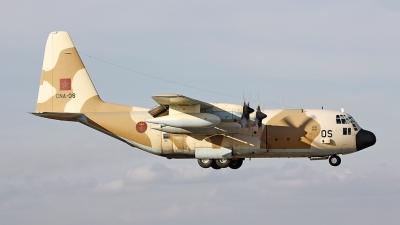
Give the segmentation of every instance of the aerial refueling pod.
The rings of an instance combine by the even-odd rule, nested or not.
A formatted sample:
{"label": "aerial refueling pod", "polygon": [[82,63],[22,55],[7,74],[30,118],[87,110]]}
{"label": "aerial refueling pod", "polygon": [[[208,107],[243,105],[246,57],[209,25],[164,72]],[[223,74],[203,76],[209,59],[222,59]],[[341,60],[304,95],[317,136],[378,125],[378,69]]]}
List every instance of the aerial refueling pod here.
{"label": "aerial refueling pod", "polygon": [[178,114],[174,114],[166,116],[158,117],[153,119],[145,120],[145,122],[156,124],[159,124],[163,126],[168,126],[182,128],[200,128],[213,127],[217,125],[221,122],[221,120],[218,116],[208,113],[190,113],[192,114],[184,113],[176,113]]}

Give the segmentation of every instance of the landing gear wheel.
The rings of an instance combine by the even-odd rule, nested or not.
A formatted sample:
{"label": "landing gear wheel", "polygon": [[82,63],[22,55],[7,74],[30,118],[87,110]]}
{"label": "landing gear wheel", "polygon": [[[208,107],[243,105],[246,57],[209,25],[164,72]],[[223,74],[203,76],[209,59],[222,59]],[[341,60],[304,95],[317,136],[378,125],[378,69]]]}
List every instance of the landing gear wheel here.
{"label": "landing gear wheel", "polygon": [[339,166],[341,162],[341,158],[340,157],[336,155],[332,155],[329,159],[329,162],[331,166]]}
{"label": "landing gear wheel", "polygon": [[221,168],[225,168],[228,167],[231,161],[231,159],[215,159],[215,162],[217,166]]}
{"label": "landing gear wheel", "polygon": [[212,160],[213,162],[211,165],[212,168],[217,170],[222,168],[220,167],[216,164],[215,160]]}
{"label": "landing gear wheel", "polygon": [[242,166],[243,162],[244,159],[232,159],[230,164],[229,165],[230,168],[233,169],[238,169]]}
{"label": "landing gear wheel", "polygon": [[198,159],[198,164],[202,167],[204,168],[208,168],[212,165],[214,160],[210,159]]}

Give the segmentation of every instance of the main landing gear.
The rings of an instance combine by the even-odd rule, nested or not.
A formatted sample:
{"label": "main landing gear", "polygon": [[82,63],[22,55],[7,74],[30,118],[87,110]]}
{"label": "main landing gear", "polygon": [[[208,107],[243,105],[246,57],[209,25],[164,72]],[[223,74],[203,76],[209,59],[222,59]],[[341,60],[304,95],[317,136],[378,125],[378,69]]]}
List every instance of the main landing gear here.
{"label": "main landing gear", "polygon": [[339,156],[335,155],[331,155],[329,159],[329,162],[331,166],[339,166],[341,162],[341,158]]}
{"label": "main landing gear", "polygon": [[206,168],[212,167],[214,169],[218,169],[230,167],[232,169],[237,169],[241,167],[244,159],[240,158],[238,159],[198,159],[198,163],[201,167]]}

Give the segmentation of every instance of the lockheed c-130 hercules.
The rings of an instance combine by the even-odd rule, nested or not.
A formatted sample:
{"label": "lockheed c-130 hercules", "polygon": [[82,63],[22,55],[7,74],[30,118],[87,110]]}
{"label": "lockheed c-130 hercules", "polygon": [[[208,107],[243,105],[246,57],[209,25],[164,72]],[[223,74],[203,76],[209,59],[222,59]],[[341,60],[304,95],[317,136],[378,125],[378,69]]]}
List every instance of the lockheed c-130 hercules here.
{"label": "lockheed c-130 hercules", "polygon": [[243,105],[212,103],[208,103],[177,94],[162,94],[151,97],[159,104],[151,109],[108,103],[101,100],[68,33],[62,30],[50,33],[46,44],[39,91],[36,108],[34,115],[57,120],[78,122],[147,152],[170,159],[175,158],[196,158],[200,167],[217,169],[229,167],[233,169],[241,168],[244,158],[307,157],[312,160],[327,159],[332,166],[338,166],[341,162],[339,155],[350,154],[366,148],[375,144],[376,138],[372,132],[362,129],[350,115],[342,111],[335,111],[319,109],[291,109],[261,110],[259,105],[255,111],[245,101]]}

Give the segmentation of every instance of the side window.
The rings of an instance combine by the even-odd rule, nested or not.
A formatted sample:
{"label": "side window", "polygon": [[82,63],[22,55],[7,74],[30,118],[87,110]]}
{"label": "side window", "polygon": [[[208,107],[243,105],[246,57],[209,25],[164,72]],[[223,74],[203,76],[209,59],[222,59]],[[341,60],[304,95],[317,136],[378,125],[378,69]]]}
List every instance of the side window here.
{"label": "side window", "polygon": [[351,128],[343,128],[343,135],[351,135]]}

